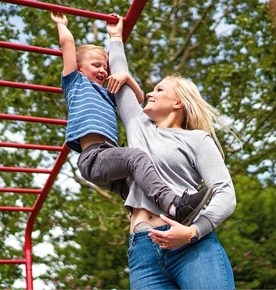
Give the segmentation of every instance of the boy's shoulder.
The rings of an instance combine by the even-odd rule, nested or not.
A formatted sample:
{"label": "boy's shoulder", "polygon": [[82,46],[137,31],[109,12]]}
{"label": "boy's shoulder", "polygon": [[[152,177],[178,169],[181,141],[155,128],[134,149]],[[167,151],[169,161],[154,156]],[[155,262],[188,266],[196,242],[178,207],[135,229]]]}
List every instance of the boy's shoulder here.
{"label": "boy's shoulder", "polygon": [[61,80],[65,82],[71,82],[76,79],[80,77],[81,77],[77,69],[75,70],[70,73],[66,75],[63,75],[63,72],[61,72]]}

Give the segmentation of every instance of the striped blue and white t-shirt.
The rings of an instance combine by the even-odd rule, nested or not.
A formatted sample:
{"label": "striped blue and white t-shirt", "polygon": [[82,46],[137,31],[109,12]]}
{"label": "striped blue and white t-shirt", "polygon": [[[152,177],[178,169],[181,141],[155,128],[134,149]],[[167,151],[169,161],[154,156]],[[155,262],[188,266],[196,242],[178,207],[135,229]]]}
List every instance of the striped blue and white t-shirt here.
{"label": "striped blue and white t-shirt", "polygon": [[68,112],[68,122],[66,130],[66,143],[68,147],[80,153],[82,150],[78,139],[90,133],[96,133],[105,136],[117,145],[118,145],[118,138],[117,115],[115,103],[114,99],[111,97],[106,88],[92,82],[86,77],[75,70],[75,71],[65,76],[61,76],[61,86],[66,100]]}

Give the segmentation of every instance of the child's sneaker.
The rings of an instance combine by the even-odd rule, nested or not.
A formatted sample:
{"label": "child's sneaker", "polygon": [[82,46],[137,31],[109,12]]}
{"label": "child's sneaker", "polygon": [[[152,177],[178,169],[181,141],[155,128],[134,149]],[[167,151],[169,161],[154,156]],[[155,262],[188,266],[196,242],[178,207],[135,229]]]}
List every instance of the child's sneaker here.
{"label": "child's sneaker", "polygon": [[191,195],[187,193],[187,189],[183,194],[182,197],[176,196],[173,201],[173,203],[176,208],[176,215],[173,219],[184,225],[189,226],[208,200],[212,192],[212,187],[208,187],[204,186],[200,191],[196,193]]}

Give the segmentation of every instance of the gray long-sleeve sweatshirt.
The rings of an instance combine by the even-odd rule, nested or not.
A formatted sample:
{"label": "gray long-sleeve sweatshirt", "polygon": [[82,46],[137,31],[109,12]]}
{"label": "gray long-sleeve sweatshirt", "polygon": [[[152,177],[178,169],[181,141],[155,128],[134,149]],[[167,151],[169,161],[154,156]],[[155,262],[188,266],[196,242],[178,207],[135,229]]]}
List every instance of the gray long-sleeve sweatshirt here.
{"label": "gray long-sleeve sweatshirt", "polygon": [[[209,134],[200,130],[187,130],[175,128],[158,128],[152,120],[144,113],[142,108],[138,103],[133,91],[125,84],[116,96],[116,101],[119,114],[126,129],[127,134],[128,146],[144,150],[152,159],[159,174],[168,185],[173,189],[175,193],[181,196],[185,189],[191,194],[196,192],[198,187],[202,181],[206,184],[213,187],[212,199],[208,205],[200,213],[198,217],[193,224],[198,231],[200,238],[208,234],[234,212],[236,205],[236,196],[231,177],[222,157],[214,141]],[[132,208],[143,208],[157,215],[163,214],[168,215],[150,201],[133,180],[131,183],[129,194],[125,202],[125,206],[130,212]],[[119,41],[113,41],[110,45],[110,53],[109,58],[111,74],[121,71],[128,71],[127,62],[125,56],[123,43]]]}

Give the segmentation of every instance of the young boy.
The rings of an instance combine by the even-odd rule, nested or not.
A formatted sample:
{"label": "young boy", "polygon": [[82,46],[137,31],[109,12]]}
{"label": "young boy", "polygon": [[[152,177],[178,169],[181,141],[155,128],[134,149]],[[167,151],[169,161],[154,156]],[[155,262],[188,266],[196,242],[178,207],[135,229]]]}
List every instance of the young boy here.
{"label": "young boy", "polygon": [[[68,147],[80,153],[78,161],[78,167],[83,178],[101,187],[119,194],[125,199],[128,193],[127,178],[132,176],[139,186],[155,204],[170,215],[170,217],[185,225],[190,224],[211,195],[211,189],[205,187],[196,194],[189,195],[186,190],[180,198],[160,178],[149,156],[140,149],[125,147],[118,148],[118,136],[116,108],[114,98],[110,93],[116,93],[125,82],[135,93],[139,103],[143,101],[143,94],[139,86],[133,78],[126,72],[121,72],[108,77],[108,56],[102,47],[91,45],[82,45],[76,49],[74,38],[67,27],[68,23],[66,16],[60,13],[51,12],[51,18],[58,28],[59,40],[63,54],[63,68],[61,82],[68,109],[68,123],[66,131],[66,143]],[[107,79],[109,92],[104,85]]]}

